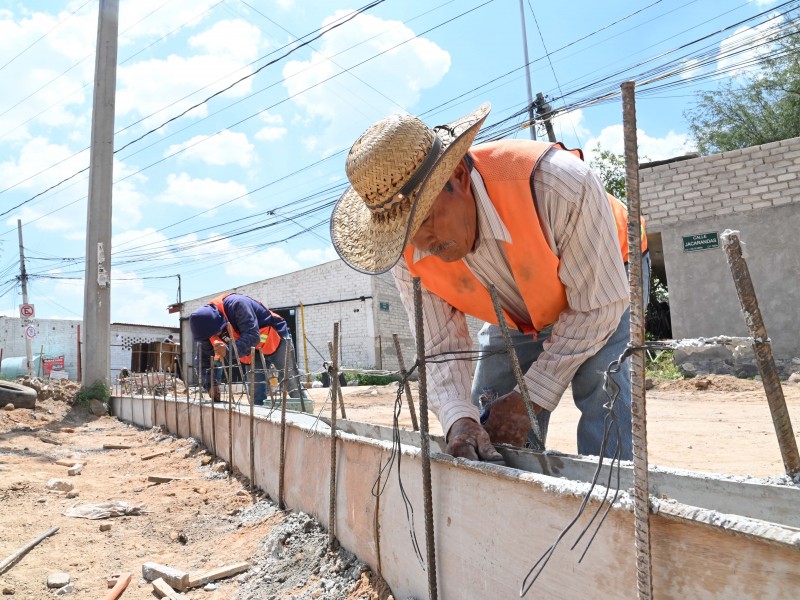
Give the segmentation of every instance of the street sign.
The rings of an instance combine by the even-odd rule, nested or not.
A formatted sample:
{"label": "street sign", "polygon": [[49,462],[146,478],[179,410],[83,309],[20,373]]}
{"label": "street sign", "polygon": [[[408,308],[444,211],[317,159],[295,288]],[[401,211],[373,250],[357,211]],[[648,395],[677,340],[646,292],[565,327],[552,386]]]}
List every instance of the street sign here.
{"label": "street sign", "polygon": [[719,240],[717,232],[706,233],[684,236],[682,236],[684,252],[688,252],[718,248],[719,248]]}
{"label": "street sign", "polygon": [[33,319],[35,315],[34,304],[21,304],[19,307],[20,317],[23,319]]}
{"label": "street sign", "polygon": [[25,336],[27,339],[31,339],[31,340],[35,338],[37,333],[36,328],[34,325],[28,325],[25,329]]}

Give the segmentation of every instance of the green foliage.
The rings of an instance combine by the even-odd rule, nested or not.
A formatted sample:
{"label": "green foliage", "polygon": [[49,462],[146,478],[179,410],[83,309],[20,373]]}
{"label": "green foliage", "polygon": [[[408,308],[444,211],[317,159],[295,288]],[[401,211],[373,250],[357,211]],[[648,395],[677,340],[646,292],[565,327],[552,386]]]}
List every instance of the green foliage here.
{"label": "green foliage", "polygon": [[646,376],[652,378],[666,380],[674,380],[683,379],[683,375],[675,364],[673,358],[673,350],[662,350],[653,355],[648,350],[646,365]]}
{"label": "green foliage", "polygon": [[81,388],[76,395],[75,399],[75,403],[80,405],[87,406],[91,403],[92,400],[97,400],[107,405],[110,398],[110,388],[102,381],[97,381],[90,386]]}
{"label": "green foliage", "polygon": [[782,31],[779,38],[773,38],[768,55],[761,60],[759,69],[748,75],[726,80],[716,91],[699,93],[697,106],[684,113],[700,153],[707,154],[733,150],[800,136],[800,62],[797,57],[800,52],[800,26],[796,25]]}
{"label": "green foliage", "polygon": [[355,376],[353,380],[348,380],[348,382],[355,381],[356,385],[369,386],[383,386],[399,381],[399,377],[395,376],[374,375],[358,373],[353,375]]}
{"label": "green foliage", "polygon": [[595,158],[591,161],[589,166],[598,174],[607,192],[611,194],[620,200],[625,201],[626,197],[625,164],[624,155],[620,154],[616,154],[610,151],[602,149],[599,143],[595,146]]}

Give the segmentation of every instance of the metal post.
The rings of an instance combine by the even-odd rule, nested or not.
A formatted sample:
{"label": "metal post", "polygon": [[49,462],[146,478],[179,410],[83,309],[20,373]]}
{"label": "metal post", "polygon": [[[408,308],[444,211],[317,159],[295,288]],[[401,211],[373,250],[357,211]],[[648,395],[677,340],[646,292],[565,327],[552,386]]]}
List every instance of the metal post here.
{"label": "metal post", "polygon": [[306,377],[307,384],[311,384],[311,380],[309,366],[309,362],[307,348],[306,329],[305,325],[304,310],[304,306],[301,302],[299,305],[300,310],[301,322],[301,329],[303,340],[304,361],[305,365]]}
{"label": "metal post", "polygon": [[[27,275],[24,256],[21,220],[18,219],[18,235],[19,243],[20,265],[20,276],[23,298],[23,304],[28,305]],[[32,354],[32,340],[25,334],[25,343],[27,366],[28,376],[33,379],[33,374],[32,363],[33,359]],[[23,327],[25,324],[25,320],[23,320]]]}
{"label": "metal post", "polygon": [[434,600],[438,599],[433,513],[432,486],[427,396],[427,382],[421,289],[421,280],[416,276],[413,281],[417,359],[419,384],[420,432],[425,523],[426,543],[426,567],[428,582],[429,599]]}
{"label": "metal post", "polygon": [[338,372],[339,323],[337,320],[334,324],[333,342],[329,344],[331,348],[332,363],[331,372],[331,416],[330,431],[331,435],[330,456],[329,513],[328,550],[330,552],[335,551],[336,541],[335,535],[336,503],[336,471],[337,449],[336,422],[337,414],[336,407],[337,391],[339,387]]}
{"label": "metal post", "polygon": [[776,433],[785,470],[788,476],[793,478],[800,473],[800,457],[782,387],[775,364],[770,341],[762,317],[748,267],[742,253],[738,231],[725,230],[721,237],[749,333],[753,339],[753,350],[762,380]]}
{"label": "metal post", "polygon": [[99,9],[91,136],[89,182],[87,211],[86,251],[83,324],[85,328],[84,361],[84,383],[90,385],[97,381],[108,382],[110,368],[110,274],[114,123],[118,28],[118,0],[100,0]]}
{"label": "metal post", "polygon": [[407,379],[407,372],[405,368],[404,361],[402,353],[398,334],[393,334],[393,339],[397,357],[401,377],[403,381],[406,399],[409,409],[413,431],[419,431],[419,426],[409,383]]}
{"label": "metal post", "polygon": [[255,355],[256,351],[255,347],[251,347],[250,360],[251,369],[250,370],[250,378],[251,394],[248,396],[249,400],[250,421],[249,419],[249,444],[250,460],[249,464],[250,468],[250,478],[251,488],[255,489],[254,443],[254,424],[255,370]]}
{"label": "metal post", "polygon": [[498,321],[498,325],[503,336],[505,347],[517,381],[526,411],[528,415],[531,427],[530,433],[528,436],[528,443],[534,451],[543,452],[545,448],[543,437],[529,392],[526,382],[523,376],[517,355],[510,337],[504,314],[494,285],[489,285],[489,292]]}
{"label": "metal post", "polygon": [[536,140],[534,109],[532,94],[532,90],[530,72],[530,67],[528,53],[527,35],[526,30],[524,5],[523,0],[519,1],[520,11],[525,68],[528,103],[528,108],[530,123],[530,140]]}
{"label": "metal post", "polygon": [[[649,483],[646,418],[645,357],[644,352],[634,352],[631,358],[631,407],[633,452],[635,539],[637,571],[637,590],[639,599],[649,599],[653,596],[651,550],[649,519]],[[628,228],[630,307],[630,345],[641,346],[644,342],[645,327],[642,282],[642,261],[641,242],[638,145],[636,125],[635,82],[629,81],[621,84],[626,174],[626,190],[628,209]]]}

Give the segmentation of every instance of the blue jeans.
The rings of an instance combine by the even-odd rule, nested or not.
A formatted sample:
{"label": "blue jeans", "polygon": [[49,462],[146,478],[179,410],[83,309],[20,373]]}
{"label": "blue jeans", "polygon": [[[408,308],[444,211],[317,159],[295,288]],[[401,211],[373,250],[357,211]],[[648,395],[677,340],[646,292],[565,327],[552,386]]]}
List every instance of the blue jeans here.
{"label": "blue jeans", "polygon": [[[581,413],[577,429],[578,453],[582,455],[599,455],[605,430],[605,418],[608,411],[603,407],[609,400],[603,389],[603,375],[610,363],[619,358],[627,346],[630,338],[630,310],[626,309],[615,331],[600,350],[581,365],[571,381],[574,403]],[[513,390],[517,383],[509,358],[505,353],[491,354],[505,351],[505,345],[499,327],[486,323],[479,332],[478,339],[482,358],[477,363],[471,394],[473,403],[477,406],[480,395],[488,390],[501,396]],[[632,460],[631,401],[631,390],[629,361],[625,361],[618,373],[611,376],[621,390],[614,404],[614,411],[619,425],[622,460]],[[531,335],[512,330],[509,331],[522,371],[526,372],[543,351],[543,345],[551,336],[551,326],[539,333],[537,341]],[[644,299],[647,303],[650,278],[650,257],[646,254],[643,258],[643,281]],[[608,458],[614,455],[617,442],[616,428],[612,425],[605,453]],[[550,417],[550,411],[542,410],[537,418],[545,441]]]}
{"label": "blue jeans", "polygon": [[[304,399],[308,399],[308,395],[300,383],[300,376],[296,360],[296,355],[291,337],[283,338],[277,349],[272,354],[264,356],[268,371],[273,367],[277,372],[279,384],[279,389],[282,389],[286,362],[286,349],[288,343],[292,349],[289,369],[289,397],[298,399],[302,393]],[[255,387],[254,404],[263,405],[268,393],[267,379],[261,363],[260,356],[256,356]],[[279,393],[276,401],[280,400],[283,393]]]}

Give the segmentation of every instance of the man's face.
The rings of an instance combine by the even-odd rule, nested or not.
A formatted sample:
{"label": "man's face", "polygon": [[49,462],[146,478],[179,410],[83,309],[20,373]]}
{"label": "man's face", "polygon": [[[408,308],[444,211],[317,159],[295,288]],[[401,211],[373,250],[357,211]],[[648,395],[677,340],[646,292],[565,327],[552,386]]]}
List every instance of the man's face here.
{"label": "man's face", "polygon": [[433,204],[425,220],[411,240],[411,244],[416,248],[429,252],[446,262],[455,262],[464,258],[474,247],[477,231],[477,218],[475,202],[471,191],[469,170],[462,159],[451,176],[447,186],[440,192]]}

